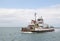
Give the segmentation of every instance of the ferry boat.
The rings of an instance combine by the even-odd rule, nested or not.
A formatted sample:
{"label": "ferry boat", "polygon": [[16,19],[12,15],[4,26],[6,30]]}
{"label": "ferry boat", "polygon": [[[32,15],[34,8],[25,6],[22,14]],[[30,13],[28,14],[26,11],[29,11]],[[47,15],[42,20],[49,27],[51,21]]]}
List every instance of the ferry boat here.
{"label": "ferry boat", "polygon": [[38,32],[36,33],[45,32],[50,32],[54,31],[54,27],[52,26],[47,25],[49,24],[45,24],[43,19],[42,16],[40,18],[36,19],[37,15],[36,17],[36,12],[35,14],[35,19],[33,20],[31,20],[31,24],[30,24],[26,27],[22,27],[21,32],[25,33],[29,33]]}

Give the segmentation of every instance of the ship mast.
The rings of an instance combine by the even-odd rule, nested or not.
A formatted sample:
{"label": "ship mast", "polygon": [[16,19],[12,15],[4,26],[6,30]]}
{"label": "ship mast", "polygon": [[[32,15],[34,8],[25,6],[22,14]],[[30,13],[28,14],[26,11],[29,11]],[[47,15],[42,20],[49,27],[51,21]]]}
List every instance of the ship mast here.
{"label": "ship mast", "polygon": [[34,15],[35,17],[35,21],[34,30],[35,32],[36,24],[36,11]]}
{"label": "ship mast", "polygon": [[35,14],[35,22],[36,20],[36,12]]}

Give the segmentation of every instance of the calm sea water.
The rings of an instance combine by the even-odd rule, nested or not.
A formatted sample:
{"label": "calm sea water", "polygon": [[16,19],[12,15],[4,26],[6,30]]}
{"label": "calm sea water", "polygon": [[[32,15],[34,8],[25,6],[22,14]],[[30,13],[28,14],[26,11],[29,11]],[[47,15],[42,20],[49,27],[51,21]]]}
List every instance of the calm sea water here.
{"label": "calm sea water", "polygon": [[0,41],[60,41],[60,29],[55,29],[55,31],[53,32],[40,33],[28,33],[24,34],[20,32],[20,28],[18,27],[0,27]]}

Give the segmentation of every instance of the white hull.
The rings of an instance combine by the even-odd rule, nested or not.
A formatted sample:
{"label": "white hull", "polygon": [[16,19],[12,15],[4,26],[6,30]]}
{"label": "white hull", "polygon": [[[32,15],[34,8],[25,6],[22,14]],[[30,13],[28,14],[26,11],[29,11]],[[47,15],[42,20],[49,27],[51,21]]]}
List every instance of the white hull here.
{"label": "white hull", "polygon": [[33,31],[22,31],[22,33],[28,33],[39,32],[50,32],[54,31],[54,28],[51,28],[47,29],[36,29]]}

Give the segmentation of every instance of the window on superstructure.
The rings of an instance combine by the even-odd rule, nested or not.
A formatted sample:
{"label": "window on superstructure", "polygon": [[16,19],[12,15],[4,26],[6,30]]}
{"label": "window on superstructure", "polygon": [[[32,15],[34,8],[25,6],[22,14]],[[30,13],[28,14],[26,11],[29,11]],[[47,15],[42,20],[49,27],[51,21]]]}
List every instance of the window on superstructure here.
{"label": "window on superstructure", "polygon": [[38,21],[43,21],[43,19],[38,19]]}

